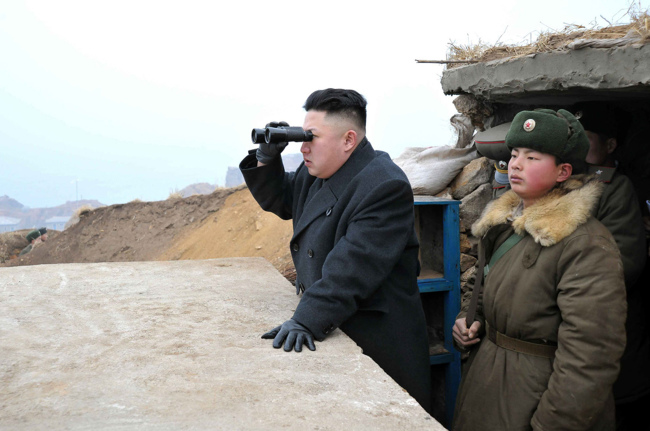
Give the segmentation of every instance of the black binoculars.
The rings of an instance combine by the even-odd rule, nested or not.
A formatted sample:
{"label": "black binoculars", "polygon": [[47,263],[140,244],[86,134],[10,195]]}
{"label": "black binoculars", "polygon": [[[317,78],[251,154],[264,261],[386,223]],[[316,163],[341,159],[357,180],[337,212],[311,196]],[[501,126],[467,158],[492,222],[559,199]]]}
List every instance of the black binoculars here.
{"label": "black binoculars", "polygon": [[287,127],[281,126],[279,127],[268,127],[263,129],[257,128],[252,130],[251,137],[253,143],[256,144],[265,143],[270,144],[284,142],[304,142],[313,140],[313,135],[311,131],[306,131],[301,127]]}

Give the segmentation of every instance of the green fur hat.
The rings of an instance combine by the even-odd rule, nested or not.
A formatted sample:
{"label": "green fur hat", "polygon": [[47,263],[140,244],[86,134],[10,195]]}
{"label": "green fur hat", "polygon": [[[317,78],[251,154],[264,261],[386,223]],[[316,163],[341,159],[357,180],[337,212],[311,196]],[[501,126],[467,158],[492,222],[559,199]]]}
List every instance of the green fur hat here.
{"label": "green fur hat", "polygon": [[39,230],[34,230],[32,231],[31,231],[26,235],[26,239],[30,242],[35,239],[36,239],[41,236],[41,232],[40,234]]}
{"label": "green fur hat", "polygon": [[574,173],[583,172],[586,166],[585,161],[590,145],[583,127],[573,114],[566,110],[560,108],[557,112],[550,109],[537,109],[533,111],[521,111],[514,118],[505,139],[506,146],[510,149],[523,147],[556,156],[561,163],[571,163]]}

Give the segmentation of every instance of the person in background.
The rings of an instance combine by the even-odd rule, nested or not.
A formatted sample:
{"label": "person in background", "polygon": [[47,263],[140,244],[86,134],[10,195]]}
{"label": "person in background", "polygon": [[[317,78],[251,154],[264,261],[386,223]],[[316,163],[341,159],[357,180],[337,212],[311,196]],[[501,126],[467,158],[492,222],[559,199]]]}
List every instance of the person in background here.
{"label": "person in background", "polygon": [[240,169],[253,196],[264,210],[272,212],[284,219],[292,219],[294,232],[290,247],[297,274],[296,290],[303,295],[291,318],[262,337],[273,339],[273,347],[300,352],[303,345],[315,351],[314,339],[322,342],[336,328],[340,328],[363,349],[363,353],[369,356],[429,412],[431,408],[431,383],[426,322],[417,283],[419,243],[414,228],[414,200],[411,186],[405,174],[386,153],[374,149],[366,136],[366,99],[354,90],[326,89],[313,92],[303,105],[306,112],[303,129],[313,134],[313,140],[302,143],[301,151],[304,161],[294,172],[285,172],[280,153],[287,144],[261,144],[241,162]]}
{"label": "person in background", "polygon": [[584,174],[589,142],[581,125],[571,113],[565,110],[538,109],[534,111],[522,111],[515,116],[506,137],[506,144],[511,150],[508,172],[511,190],[489,203],[481,217],[472,227],[472,233],[479,238],[479,258],[475,280],[470,282],[453,330],[454,343],[461,350],[471,350],[460,384],[452,430],[589,430],[613,430],[615,423],[612,387],[618,375],[620,358],[624,350],[626,305],[623,267],[613,235],[590,214],[600,197],[604,184]]}
{"label": "person in background", "polygon": [[19,254],[19,256],[20,256],[24,255],[32,251],[33,247],[35,247],[37,244],[41,242],[41,237],[40,239],[41,234],[39,230],[31,230],[26,236],[26,238],[29,243]]}
{"label": "person in background", "polygon": [[40,236],[42,242],[46,242],[48,238],[47,228],[46,227],[42,227],[38,229]]}
{"label": "person in background", "polygon": [[606,226],[613,236],[619,248],[624,265],[626,285],[631,286],[636,282],[646,263],[644,229],[643,222],[636,194],[630,179],[617,170],[617,163],[614,157],[615,151],[618,147],[618,114],[612,106],[603,103],[579,104],[574,110],[584,128],[590,144],[586,160],[589,166],[588,173],[596,176],[605,186],[597,207],[594,208],[593,215]]}
{"label": "person in background", "polygon": [[650,324],[646,315],[650,306],[650,296],[647,288],[648,278],[640,276],[647,269],[646,236],[638,198],[630,179],[617,171],[617,162],[614,157],[615,151],[619,146],[621,132],[618,119],[623,115],[608,103],[586,103],[575,106],[575,112],[579,117],[589,139],[590,147],[586,160],[589,165],[589,173],[596,175],[605,185],[603,193],[593,213],[596,218],[604,224],[612,234],[619,248],[624,269],[628,306],[626,323],[627,345],[621,361],[621,370],[613,389],[616,403],[617,430],[636,430],[640,421],[646,421],[645,414],[650,407]]}

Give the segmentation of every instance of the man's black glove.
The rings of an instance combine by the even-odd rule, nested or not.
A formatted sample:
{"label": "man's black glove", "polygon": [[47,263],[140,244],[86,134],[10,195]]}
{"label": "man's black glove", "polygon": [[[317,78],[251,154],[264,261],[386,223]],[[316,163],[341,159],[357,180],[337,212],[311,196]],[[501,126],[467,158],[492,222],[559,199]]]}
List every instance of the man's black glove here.
{"label": "man's black glove", "polygon": [[[260,143],[256,153],[256,157],[259,162],[265,164],[265,165],[271,163],[273,159],[279,156],[288,144],[288,142],[284,142],[268,144],[266,142]],[[273,122],[269,123],[264,127],[289,127],[289,124],[283,121],[279,122]]]}
{"label": "man's black glove", "polygon": [[312,333],[304,326],[292,319],[290,319],[272,330],[262,335],[262,339],[273,339],[273,348],[280,348],[284,341],[284,350],[289,353],[294,347],[296,352],[301,352],[303,344],[312,351],[316,350]]}

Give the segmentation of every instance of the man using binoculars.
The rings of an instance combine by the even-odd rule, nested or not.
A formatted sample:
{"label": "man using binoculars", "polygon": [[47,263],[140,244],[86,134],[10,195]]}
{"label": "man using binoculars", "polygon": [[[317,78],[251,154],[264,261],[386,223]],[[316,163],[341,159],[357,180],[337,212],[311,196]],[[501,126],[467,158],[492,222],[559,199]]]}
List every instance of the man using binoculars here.
{"label": "man using binoculars", "polygon": [[[290,246],[297,274],[296,290],[302,297],[292,318],[262,336],[273,339],[273,347],[301,352],[303,344],[315,351],[314,339],[321,342],[338,326],[426,409],[430,411],[430,373],[426,324],[417,284],[419,244],[415,233],[412,189],[405,174],[392,161],[387,153],[375,151],[366,137],[366,99],[354,90],[327,89],[316,91],[309,96],[304,106],[306,112],[301,151],[304,161],[295,172],[285,172],[280,154],[288,143],[258,138],[259,148],[250,151],[239,167],[252,194],[263,209],[274,213],[284,219],[292,219],[294,231]],[[287,123],[270,123],[264,131],[267,137],[289,127]]]}

